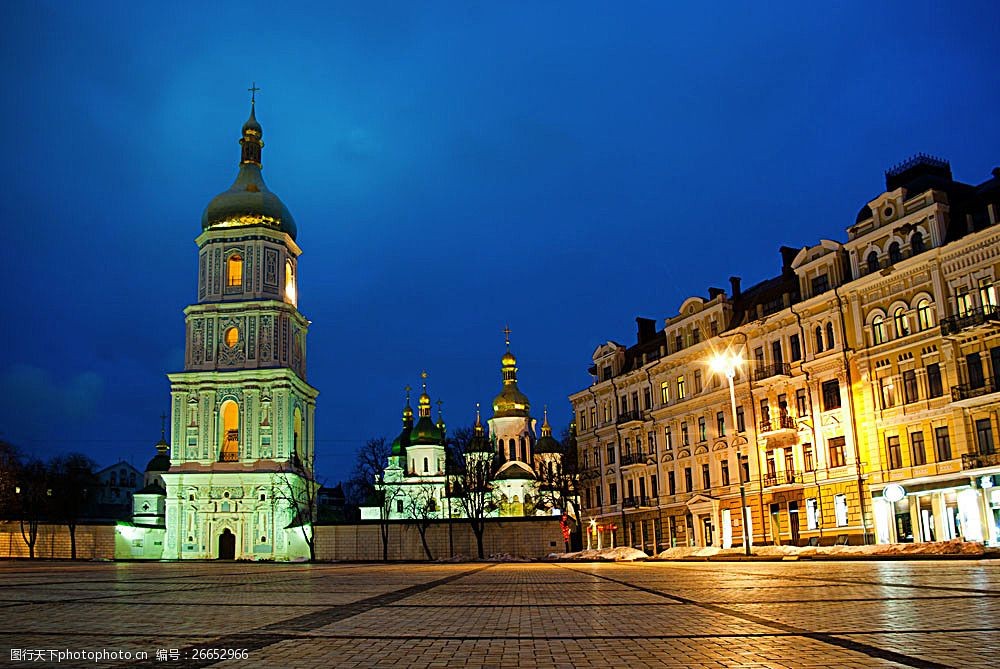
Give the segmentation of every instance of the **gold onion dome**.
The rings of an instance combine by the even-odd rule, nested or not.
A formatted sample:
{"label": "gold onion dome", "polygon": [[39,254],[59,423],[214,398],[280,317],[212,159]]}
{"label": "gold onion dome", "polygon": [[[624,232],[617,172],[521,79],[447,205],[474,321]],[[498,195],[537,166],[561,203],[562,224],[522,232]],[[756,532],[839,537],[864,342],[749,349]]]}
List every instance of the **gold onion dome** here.
{"label": "gold onion dome", "polygon": [[145,470],[147,472],[165,472],[170,468],[169,445],[165,438],[165,425],[161,423],[161,435],[160,439],[155,445],[157,453],[148,463]]}
{"label": "gold onion dome", "polygon": [[560,453],[562,450],[560,444],[552,436],[552,430],[547,418],[547,407],[544,412],[544,419],[541,431],[542,436],[535,445],[534,450],[537,453]]}
{"label": "gold onion dome", "polygon": [[286,233],[295,239],[297,230],[294,220],[283,202],[267,188],[261,173],[262,129],[255,117],[255,106],[252,102],[250,116],[242,128],[241,147],[241,160],[237,177],[232,186],[212,199],[203,213],[202,230],[236,227],[261,226],[273,228]]}
{"label": "gold onion dome", "polygon": [[515,356],[510,352],[508,340],[508,349],[501,359],[502,367],[503,388],[493,401],[493,407],[494,417],[529,417],[530,405],[528,398],[521,392],[517,386],[516,374],[517,370]]}

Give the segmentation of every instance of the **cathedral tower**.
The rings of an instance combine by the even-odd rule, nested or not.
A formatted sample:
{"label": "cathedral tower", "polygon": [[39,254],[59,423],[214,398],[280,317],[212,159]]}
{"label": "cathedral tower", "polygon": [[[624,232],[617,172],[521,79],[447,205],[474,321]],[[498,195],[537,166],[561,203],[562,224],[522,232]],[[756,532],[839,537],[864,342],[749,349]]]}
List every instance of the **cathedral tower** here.
{"label": "cathedral tower", "polygon": [[231,187],[211,200],[203,213],[201,234],[195,240],[199,250],[197,302],[185,308],[186,339],[184,371],[167,375],[171,384],[171,468],[162,476],[167,487],[167,532],[164,558],[250,558],[287,559],[301,554],[303,545],[295,535],[307,529],[285,530],[303,515],[297,507],[304,487],[312,484],[314,408],[318,392],[306,382],[306,339],[309,322],[298,310],[296,223],[286,207],[262,180],[262,132],[252,100],[250,116],[242,128],[241,156],[237,178]]}

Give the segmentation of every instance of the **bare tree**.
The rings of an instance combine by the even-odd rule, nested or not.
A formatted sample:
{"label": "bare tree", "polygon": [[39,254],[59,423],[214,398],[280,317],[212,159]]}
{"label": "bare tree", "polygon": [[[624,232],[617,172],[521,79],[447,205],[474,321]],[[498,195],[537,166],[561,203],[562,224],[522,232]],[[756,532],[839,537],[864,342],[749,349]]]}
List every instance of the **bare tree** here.
{"label": "bare tree", "polygon": [[0,441],[0,519],[13,519],[18,517],[17,509],[19,504],[16,491],[18,487],[18,478],[21,465],[20,455],[16,447],[4,441]]}
{"label": "bare tree", "polygon": [[50,500],[52,491],[49,485],[49,474],[48,469],[44,463],[36,458],[32,458],[25,462],[20,468],[15,490],[19,503],[19,518],[22,537],[29,549],[29,557],[34,558],[40,522],[48,517],[50,510]]}
{"label": "bare tree", "polygon": [[301,533],[310,553],[310,561],[316,561],[315,538],[315,525],[318,514],[317,496],[321,484],[315,479],[314,468],[315,455],[302,458],[296,454],[287,464],[281,466],[272,478],[273,497],[276,502],[285,506],[292,516],[291,527],[298,529]]}
{"label": "bare tree", "polygon": [[430,484],[422,484],[408,487],[404,505],[404,513],[407,518],[413,521],[419,532],[423,548],[429,562],[434,559],[427,542],[426,533],[432,523],[439,515],[438,501],[435,495],[436,486]]}
{"label": "bare tree", "polygon": [[478,555],[480,559],[484,558],[483,539],[487,517],[498,508],[493,481],[500,464],[495,448],[485,436],[483,426],[478,423],[472,428],[460,428],[455,431],[450,442],[452,471],[449,475],[449,485],[452,496],[458,498],[476,538]]}
{"label": "bare tree", "polygon": [[365,506],[377,506],[379,510],[380,531],[383,553],[383,561],[388,561],[388,549],[389,521],[393,508],[400,499],[402,491],[398,481],[389,479],[385,475],[390,449],[384,437],[370,439],[358,450],[354,473],[350,486],[366,500]]}
{"label": "bare tree", "polygon": [[76,559],[77,555],[76,530],[79,520],[87,514],[95,498],[99,482],[96,475],[96,464],[88,457],[79,453],[72,453],[65,456],[54,457],[49,464],[49,475],[51,491],[51,510],[52,520],[64,523],[69,531],[71,547],[71,559]]}

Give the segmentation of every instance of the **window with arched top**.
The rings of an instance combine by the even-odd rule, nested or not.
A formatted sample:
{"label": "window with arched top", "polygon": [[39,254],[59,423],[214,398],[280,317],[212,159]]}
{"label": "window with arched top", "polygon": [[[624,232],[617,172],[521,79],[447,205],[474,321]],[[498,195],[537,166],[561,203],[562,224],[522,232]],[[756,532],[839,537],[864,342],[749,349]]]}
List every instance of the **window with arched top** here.
{"label": "window with arched top", "polygon": [[236,462],[239,458],[239,405],[234,401],[228,400],[221,406],[220,417],[221,429],[220,440],[221,444],[220,453],[220,462]]}
{"label": "window with arched top", "polygon": [[820,326],[816,326],[815,331],[815,343],[816,353],[821,353],[824,349],[822,328]]}
{"label": "window with arched top", "polygon": [[243,280],[243,257],[238,253],[233,253],[228,257],[226,265],[226,287],[237,287],[242,286]]}
{"label": "window with arched top", "polygon": [[898,242],[892,242],[888,249],[888,254],[890,263],[896,263],[902,260],[902,257],[900,245]]}
{"label": "window with arched top", "polygon": [[235,327],[231,327],[225,330],[224,336],[224,340],[225,344],[228,348],[234,348],[237,344],[239,340],[239,329]]}
{"label": "window with arched top", "polygon": [[834,346],[834,328],[832,322],[828,322],[826,325],[826,348],[831,350]]}
{"label": "window with arched top", "polygon": [[286,259],[285,268],[285,295],[288,301],[293,305],[297,305],[297,292],[295,272],[291,260]]}
{"label": "window with arched top", "polygon": [[920,231],[916,231],[911,237],[910,243],[912,251],[915,254],[923,252],[925,249],[924,241],[922,233]]}
{"label": "window with arched top", "polygon": [[301,458],[305,455],[302,450],[302,430],[303,426],[302,413],[299,407],[296,407],[293,413],[293,437],[292,452],[295,457]]}
{"label": "window with arched top", "polygon": [[893,315],[895,332],[897,337],[905,336],[910,334],[909,327],[906,318],[904,307],[900,307],[895,310]]}
{"label": "window with arched top", "polygon": [[923,298],[917,304],[918,327],[920,331],[923,331],[932,328],[934,325],[934,316],[931,309],[931,305],[929,299]]}
{"label": "window with arched top", "polygon": [[873,318],[871,326],[872,332],[872,339],[874,344],[881,344],[886,341],[884,319],[881,315],[878,315]]}
{"label": "window with arched top", "polygon": [[429,470],[429,460],[426,456],[423,459],[423,472],[428,474]]}
{"label": "window with arched top", "polygon": [[869,273],[870,272],[874,272],[879,270],[879,260],[877,251],[873,250],[868,254],[866,260]]}
{"label": "window with arched top", "polygon": [[508,443],[509,460],[516,460],[517,455],[516,452],[516,446],[515,441],[512,437]]}

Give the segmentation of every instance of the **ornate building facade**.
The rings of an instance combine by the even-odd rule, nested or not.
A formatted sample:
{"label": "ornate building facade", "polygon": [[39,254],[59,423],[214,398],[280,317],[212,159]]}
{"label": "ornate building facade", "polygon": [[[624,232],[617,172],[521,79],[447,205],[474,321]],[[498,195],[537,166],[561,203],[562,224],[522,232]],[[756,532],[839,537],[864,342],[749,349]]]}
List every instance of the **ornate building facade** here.
{"label": "ornate building facade", "polygon": [[265,185],[261,172],[262,131],[252,103],[250,117],[242,127],[240,168],[233,186],[214,198],[204,211],[198,245],[197,301],[185,309],[185,370],[170,374],[171,396],[169,469],[158,475],[166,490],[162,557],[167,559],[212,558],[284,560],[309,556],[302,534],[312,530],[299,516],[299,506],[312,482],[314,408],[318,392],[306,382],[306,340],[309,323],[299,311],[296,279],[300,250],[295,241],[297,228],[286,206]]}
{"label": "ornate building facade", "polygon": [[[955,181],[946,162],[920,155],[886,173],[886,190],[863,206],[844,243],[826,240],[802,249],[781,248],[782,273],[745,290],[734,276],[730,290],[711,288],[707,298],[691,297],[659,329],[655,321],[639,318],[637,343],[628,347],[608,341],[593,352],[593,385],[573,394],[584,508],[607,545],[610,538],[654,552],[673,545],[737,546],[743,543],[806,543],[914,541],[955,538],[1000,542],[1000,464],[995,445],[1000,404],[1000,316],[995,285],[1000,275],[1000,172],[977,187]],[[708,364],[717,353],[739,354],[733,412],[727,379]]]}

